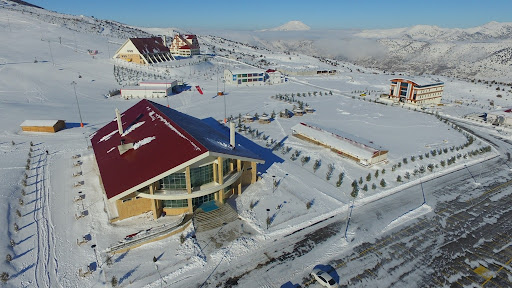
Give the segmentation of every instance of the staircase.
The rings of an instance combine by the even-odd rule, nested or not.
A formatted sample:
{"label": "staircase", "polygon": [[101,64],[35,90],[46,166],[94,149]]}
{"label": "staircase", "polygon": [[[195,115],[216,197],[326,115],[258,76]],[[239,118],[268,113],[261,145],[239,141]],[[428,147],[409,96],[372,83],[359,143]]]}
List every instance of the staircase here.
{"label": "staircase", "polygon": [[206,231],[220,227],[227,223],[234,221],[238,219],[238,215],[236,211],[228,204],[223,204],[217,203],[219,208],[215,210],[209,212],[205,212],[201,209],[198,209],[195,211],[193,219],[196,232],[201,232]]}

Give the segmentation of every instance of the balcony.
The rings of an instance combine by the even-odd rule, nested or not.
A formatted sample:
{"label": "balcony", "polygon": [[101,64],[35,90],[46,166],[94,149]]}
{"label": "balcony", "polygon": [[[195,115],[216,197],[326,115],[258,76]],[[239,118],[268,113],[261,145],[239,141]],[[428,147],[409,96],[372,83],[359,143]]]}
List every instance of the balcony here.
{"label": "balcony", "polygon": [[242,176],[243,169],[240,171],[233,171],[225,176],[224,176],[223,180],[223,184],[213,182],[202,185],[199,187],[192,187],[192,194],[187,193],[187,190],[156,190],[152,196],[149,192],[149,190],[141,191],[136,192],[137,196],[144,198],[152,199],[165,200],[174,200],[189,199],[198,197],[210,194],[218,191],[229,186],[235,182]]}

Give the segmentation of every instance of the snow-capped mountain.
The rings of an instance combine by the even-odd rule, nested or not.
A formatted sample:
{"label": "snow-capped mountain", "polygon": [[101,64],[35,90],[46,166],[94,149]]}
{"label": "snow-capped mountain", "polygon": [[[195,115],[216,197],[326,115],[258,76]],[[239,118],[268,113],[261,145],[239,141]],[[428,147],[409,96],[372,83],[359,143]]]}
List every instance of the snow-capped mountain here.
{"label": "snow-capped mountain", "polygon": [[260,30],[263,31],[306,31],[310,30],[310,27],[300,21],[290,21],[280,26],[268,29]]}
{"label": "snow-capped mountain", "polygon": [[303,31],[299,33],[281,32],[266,33],[254,32],[250,41],[246,35],[244,40],[235,39],[243,42],[245,40],[251,44],[281,51],[288,51],[316,56],[348,61],[356,64],[388,71],[404,72],[411,74],[437,74],[474,79],[496,80],[509,82],[512,75],[512,23],[491,22],[481,26],[463,29],[459,28],[444,28],[436,26],[420,25],[403,28],[367,30],[340,30],[318,31]]}

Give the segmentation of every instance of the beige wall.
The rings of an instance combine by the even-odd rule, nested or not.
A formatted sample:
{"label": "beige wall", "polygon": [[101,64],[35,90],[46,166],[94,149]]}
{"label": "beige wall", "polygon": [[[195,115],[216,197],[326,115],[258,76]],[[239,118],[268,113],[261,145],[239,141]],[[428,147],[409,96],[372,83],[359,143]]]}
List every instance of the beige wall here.
{"label": "beige wall", "polygon": [[118,56],[119,58],[128,62],[131,62],[139,64],[146,64],[145,60],[144,60],[140,54],[121,54],[121,52]]}
{"label": "beige wall", "polygon": [[[117,220],[120,220],[141,214],[152,210],[152,200],[145,198],[136,198],[134,193],[131,194],[120,199],[116,200],[116,204],[119,216]],[[124,202],[122,201],[128,199],[132,199]]]}

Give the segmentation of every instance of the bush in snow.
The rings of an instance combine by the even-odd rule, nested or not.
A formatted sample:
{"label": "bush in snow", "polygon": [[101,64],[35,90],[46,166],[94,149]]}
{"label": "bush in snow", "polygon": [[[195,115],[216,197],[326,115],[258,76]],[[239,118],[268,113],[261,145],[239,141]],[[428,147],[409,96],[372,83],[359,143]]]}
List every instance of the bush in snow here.
{"label": "bush in snow", "polygon": [[12,260],[12,256],[9,254],[6,255],[6,260],[7,262],[11,262]]}
{"label": "bush in snow", "polygon": [[185,234],[180,234],[180,243],[183,244],[185,242],[186,238],[184,235]]}
{"label": "bush in snow", "polygon": [[358,182],[360,185],[363,183],[363,179],[361,176]]}
{"label": "bush in snow", "polygon": [[366,175],[366,180],[367,182],[371,181],[371,173],[368,173],[367,177]]}
{"label": "bush in snow", "polygon": [[380,183],[381,187],[386,187],[387,184],[386,183],[384,179],[381,179]]}
{"label": "bush in snow", "polygon": [[374,175],[376,179],[378,178],[379,174],[379,170],[376,170]]}
{"label": "bush in snow", "polygon": [[15,232],[18,232],[19,231],[19,227],[15,222],[14,224],[14,228]]}
{"label": "bush in snow", "polygon": [[2,272],[0,275],[0,280],[4,283],[6,283],[9,279],[10,276],[9,275],[7,272]]}
{"label": "bush in snow", "polygon": [[402,182],[402,179],[400,175],[398,175],[396,179],[397,182]]}
{"label": "bush in snow", "polygon": [[304,156],[301,158],[302,166],[303,166],[310,161],[310,156]]}
{"label": "bush in snow", "polygon": [[19,217],[21,217],[21,212],[18,210],[16,210],[16,215]]}
{"label": "bush in snow", "polygon": [[10,239],[10,243],[11,247],[14,247],[16,244],[14,240],[12,239]]}
{"label": "bush in snow", "polygon": [[116,277],[114,276],[112,276],[111,281],[112,288],[113,287],[117,287],[118,283],[118,281]]}
{"label": "bush in snow", "polygon": [[13,140],[11,143],[14,147],[15,143]]}
{"label": "bush in snow", "polygon": [[407,158],[403,158],[403,163],[406,164],[408,163]]}
{"label": "bush in snow", "polygon": [[367,190],[368,192],[368,188],[367,184],[364,184],[363,188],[361,189],[366,192]]}
{"label": "bush in snow", "polygon": [[377,187],[375,183],[372,183],[372,190],[375,190]]}
{"label": "bush in snow", "polygon": [[382,169],[381,174],[384,175],[386,171],[385,169]]}
{"label": "bush in snow", "polygon": [[407,171],[404,176],[404,178],[409,180],[410,178],[410,173]]}
{"label": "bush in snow", "polygon": [[306,208],[309,210],[310,209],[312,205],[311,201],[308,201],[306,204]]}

